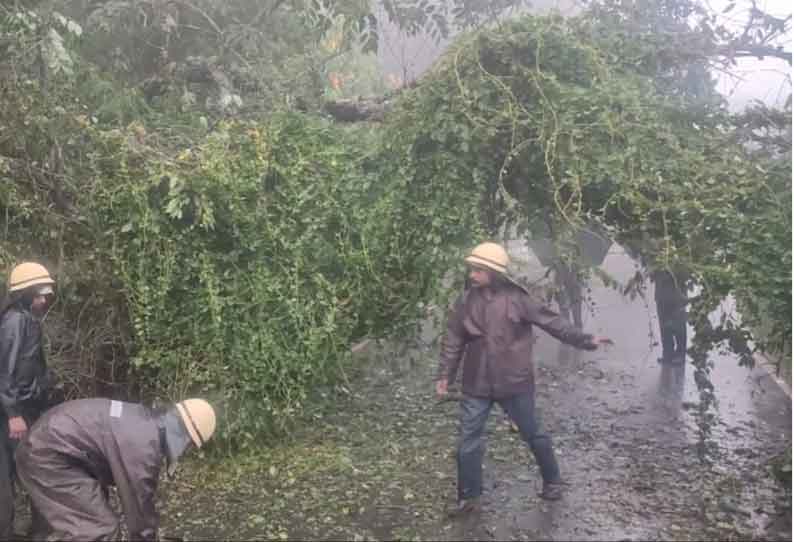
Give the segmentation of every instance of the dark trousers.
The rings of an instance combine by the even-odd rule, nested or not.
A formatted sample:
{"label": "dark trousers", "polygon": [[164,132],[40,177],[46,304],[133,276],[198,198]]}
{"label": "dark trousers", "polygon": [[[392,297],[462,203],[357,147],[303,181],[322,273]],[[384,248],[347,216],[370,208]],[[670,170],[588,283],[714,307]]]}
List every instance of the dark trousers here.
{"label": "dark trousers", "polygon": [[657,301],[657,313],[659,321],[662,349],[662,359],[665,361],[670,361],[676,358],[685,359],[687,346],[687,315],[686,310],[680,307],[669,307],[665,303]]}
{"label": "dark trousers", "polygon": [[84,542],[100,542],[120,540],[119,517],[113,509],[108,498],[108,488],[82,467],[68,457],[42,449],[33,451],[27,441],[18,446],[17,459],[19,466],[19,480],[26,489],[34,502],[45,512],[48,530],[48,540]]}
{"label": "dark trousers", "polygon": [[14,454],[14,448],[8,433],[8,423],[7,419],[4,415],[0,415],[0,540],[9,540],[13,537],[14,507],[14,474],[15,470],[13,452]]}
{"label": "dark trousers", "polygon": [[[9,435],[8,418],[4,412],[0,412],[0,540],[11,540],[14,535],[16,467],[14,456],[18,441],[11,439]],[[23,416],[29,429],[40,414],[44,403],[30,405],[25,410]],[[31,531],[38,533],[46,529],[42,518],[31,502]]]}
{"label": "dark trousers", "polygon": [[555,264],[555,282],[558,292],[558,301],[560,308],[560,314],[565,318],[574,324],[577,328],[582,329],[583,325],[582,313],[583,307],[582,287],[578,277],[574,269],[561,262]]}
{"label": "dark trousers", "polygon": [[475,498],[482,494],[482,462],[485,450],[484,429],[493,404],[498,403],[518,427],[521,437],[529,446],[539,466],[544,483],[560,482],[560,474],[550,437],[540,432],[535,417],[535,399],[533,391],[503,399],[490,399],[465,396],[461,402],[461,429],[457,455],[458,477],[458,500]]}

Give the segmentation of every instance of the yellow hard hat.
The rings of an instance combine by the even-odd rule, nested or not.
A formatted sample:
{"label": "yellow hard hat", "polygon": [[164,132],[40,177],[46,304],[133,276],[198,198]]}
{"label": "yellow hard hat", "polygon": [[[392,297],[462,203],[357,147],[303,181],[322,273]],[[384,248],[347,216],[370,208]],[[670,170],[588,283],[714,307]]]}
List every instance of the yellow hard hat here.
{"label": "yellow hard hat", "polygon": [[216,423],[216,417],[214,409],[208,402],[202,399],[193,398],[182,401],[176,404],[176,407],[188,432],[197,448],[199,448],[209,440],[215,431]]}
{"label": "yellow hard hat", "polygon": [[507,267],[509,263],[509,257],[504,247],[496,243],[490,242],[478,244],[465,259],[466,263],[483,267],[496,271],[502,274],[507,274]]}
{"label": "yellow hard hat", "polygon": [[34,285],[55,285],[54,281],[45,267],[37,263],[31,262],[24,262],[13,268],[9,276],[8,283],[8,292],[19,291]]}

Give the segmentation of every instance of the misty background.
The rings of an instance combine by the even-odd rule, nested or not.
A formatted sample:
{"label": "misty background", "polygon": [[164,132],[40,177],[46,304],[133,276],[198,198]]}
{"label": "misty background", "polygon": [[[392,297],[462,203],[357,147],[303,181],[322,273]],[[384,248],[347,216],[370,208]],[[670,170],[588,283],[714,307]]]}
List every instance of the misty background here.
{"label": "misty background", "polygon": [[[429,69],[455,37],[455,33],[451,32],[449,38],[436,40],[425,32],[410,36],[396,24],[389,21],[381,6],[377,13],[379,32],[378,60],[384,77],[390,86],[395,87],[414,81]],[[737,112],[756,99],[770,106],[782,106],[791,91],[791,66],[782,59],[767,57],[763,59],[751,58],[739,58],[729,72],[712,72],[717,81],[717,88],[727,99],[730,108]],[[729,0],[709,0],[704,4],[713,11],[719,13],[718,20],[727,26],[739,29],[747,19],[748,11],[754,6],[776,17],[791,16],[794,9],[791,2],[786,0],[733,1]],[[520,9],[513,10],[511,14],[523,12],[540,14],[556,11],[564,15],[572,15],[581,9],[582,3],[576,0],[536,0],[525,2]],[[789,31],[781,44],[790,52],[793,38]]]}

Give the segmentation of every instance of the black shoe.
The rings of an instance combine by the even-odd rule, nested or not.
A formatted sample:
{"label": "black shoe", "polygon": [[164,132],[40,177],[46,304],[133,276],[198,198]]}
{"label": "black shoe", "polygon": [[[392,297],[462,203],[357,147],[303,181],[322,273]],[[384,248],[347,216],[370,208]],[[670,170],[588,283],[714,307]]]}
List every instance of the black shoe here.
{"label": "black shoe", "polygon": [[461,500],[454,506],[447,511],[447,517],[452,518],[458,518],[477,513],[481,510],[480,497],[476,497],[474,498]]}
{"label": "black shoe", "polygon": [[556,501],[561,499],[563,495],[563,490],[564,482],[555,482],[551,483],[543,483],[543,490],[539,493],[539,497],[545,500],[552,501]]}

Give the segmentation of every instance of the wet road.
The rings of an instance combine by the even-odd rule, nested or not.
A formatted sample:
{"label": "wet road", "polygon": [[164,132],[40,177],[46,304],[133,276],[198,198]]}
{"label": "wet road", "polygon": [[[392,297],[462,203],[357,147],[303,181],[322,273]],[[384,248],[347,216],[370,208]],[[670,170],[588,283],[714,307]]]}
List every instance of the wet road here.
{"label": "wet road", "polygon": [[[564,478],[569,483],[564,500],[548,504],[537,497],[541,480],[528,449],[506,425],[496,407],[488,426],[482,513],[462,521],[451,521],[443,514],[455,496],[455,464],[453,454],[457,432],[457,404],[434,402],[432,378],[438,351],[432,322],[426,322],[421,339],[413,347],[378,341],[360,353],[365,371],[354,380],[346,398],[335,398],[324,410],[313,411],[289,439],[215,465],[189,460],[178,481],[166,485],[163,513],[165,531],[190,539],[203,539],[476,540],[791,540],[790,522],[775,520],[783,493],[765,464],[791,444],[791,401],[762,369],[744,370],[730,354],[715,354],[713,375],[718,401],[718,423],[714,435],[719,451],[712,466],[701,465],[696,455],[697,431],[689,404],[698,402],[691,366],[672,367],[656,364],[660,351],[654,305],[639,299],[630,300],[595,282],[591,292],[596,311],[585,315],[585,330],[613,338],[615,346],[593,353],[568,349],[542,332],[536,346],[538,410],[541,423],[552,435]],[[631,261],[614,248],[601,267],[623,283],[635,272]],[[509,250],[529,278],[540,278],[544,272],[529,252],[514,244]]]}
{"label": "wet road", "polygon": [[[769,518],[762,511],[773,511],[775,488],[764,475],[762,462],[786,447],[791,435],[791,401],[763,369],[742,369],[733,355],[714,353],[712,380],[716,388],[719,421],[713,435],[720,449],[713,468],[700,466],[696,458],[697,428],[689,408],[699,401],[691,364],[680,367],[662,366],[655,361],[661,355],[652,287],[646,293],[650,303],[640,298],[631,300],[595,282],[590,293],[595,311],[585,313],[584,329],[614,339],[615,346],[595,353],[575,351],[542,333],[537,348],[538,403],[543,424],[553,434],[563,473],[570,485],[565,502],[549,505],[539,502],[526,487],[524,470],[519,463],[488,461],[495,487],[490,495],[491,524],[485,511],[485,526],[457,533],[475,539],[487,534],[496,539],[529,538],[544,540],[605,540],[698,539],[737,527],[742,533],[762,537]],[[635,273],[634,263],[614,246],[601,268],[623,284]],[[509,249],[516,259],[525,260],[526,277],[535,279],[544,273],[532,255],[517,243]],[[537,486],[537,472],[530,477]]]}

